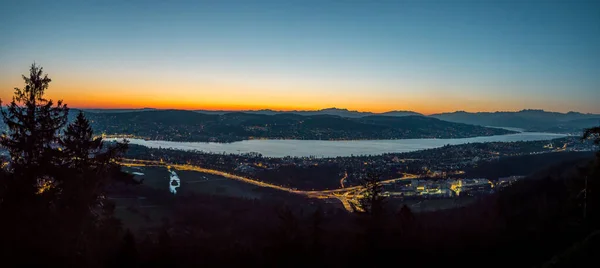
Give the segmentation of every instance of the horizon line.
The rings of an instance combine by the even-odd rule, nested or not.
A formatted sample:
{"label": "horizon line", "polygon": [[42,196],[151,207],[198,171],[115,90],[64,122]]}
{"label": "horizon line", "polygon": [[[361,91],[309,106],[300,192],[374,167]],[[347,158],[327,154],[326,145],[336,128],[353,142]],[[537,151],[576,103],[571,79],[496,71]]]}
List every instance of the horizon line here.
{"label": "horizon line", "polygon": [[197,109],[175,108],[165,108],[143,107],[139,108],[123,107],[113,107],[109,108],[93,107],[87,108],[73,107],[70,109],[87,110],[142,110],[146,109],[150,110],[172,110],[195,111],[224,112],[245,112],[268,111],[284,113],[287,112],[293,113],[294,112],[317,112],[327,110],[344,110],[350,112],[364,113],[381,114],[391,112],[410,112],[428,116],[439,114],[463,112],[468,113],[488,113],[511,112],[534,111],[540,111],[552,113],[559,113],[563,114],[572,113],[576,113],[592,115],[598,115],[595,113],[572,111],[564,112],[532,108],[526,108],[515,110],[478,111],[457,110],[432,113],[426,113],[410,110],[391,110],[383,112],[377,112],[362,110],[351,110],[346,108],[330,107],[311,110],[299,110],[295,109],[285,110],[278,110],[266,108],[258,109]]}

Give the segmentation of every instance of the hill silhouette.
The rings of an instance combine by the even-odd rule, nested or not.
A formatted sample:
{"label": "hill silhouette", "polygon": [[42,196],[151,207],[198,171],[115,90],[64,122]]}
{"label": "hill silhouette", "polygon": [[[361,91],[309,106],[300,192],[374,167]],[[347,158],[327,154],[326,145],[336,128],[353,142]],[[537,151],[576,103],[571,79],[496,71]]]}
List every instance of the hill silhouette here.
{"label": "hill silhouette", "polygon": [[508,127],[521,128],[527,131],[554,132],[579,132],[584,128],[588,128],[597,125],[600,121],[600,115],[575,112],[562,113],[539,110],[524,110],[516,112],[482,112],[472,113],[461,111],[449,113],[434,114],[429,117],[431,117],[452,122],[471,124],[485,126]]}
{"label": "hill silhouette", "polygon": [[513,132],[508,130],[448,122],[433,118],[418,116],[392,116],[374,115],[357,118],[342,117],[333,115],[313,115],[307,116],[290,113],[284,113],[273,115],[237,112],[222,114],[207,114],[182,110],[158,110],[152,111],[105,113],[86,113],[96,131],[107,134],[130,134],[147,138],[183,141],[219,141],[223,142],[259,138],[282,139],[329,140],[383,139],[430,138],[456,138],[508,134]]}
{"label": "hill silhouette", "polygon": [[[515,112],[502,111],[494,112],[471,112],[459,111],[444,113],[433,114],[425,117],[434,118],[451,122],[483,126],[506,127],[519,128],[528,131],[550,132],[561,133],[571,133],[580,132],[582,129],[592,127],[600,123],[600,115],[575,112],[562,113],[531,109],[526,109]],[[361,118],[369,116],[392,116],[396,117],[411,116],[426,116],[413,111],[391,111],[379,113],[354,111],[346,109],[336,108],[328,108],[319,110],[289,111],[277,111],[268,109],[256,110],[232,111],[223,110],[219,111],[201,110],[194,110],[198,113],[212,115],[222,115],[241,112],[247,114],[270,115],[292,114],[305,116],[326,115],[332,115],[347,118]],[[130,112],[138,112],[156,110],[152,108],[145,108],[141,109],[84,109],[85,111],[97,113]]]}
{"label": "hill silhouette", "polygon": [[[249,110],[239,111],[240,112],[255,114],[272,115],[287,113],[293,114],[304,115],[334,115],[342,117],[356,118],[373,115],[405,116],[412,115],[423,115],[417,112],[409,111],[392,111],[381,113],[366,112],[354,111],[346,109],[333,107],[317,110],[304,110],[282,111],[277,111],[269,109],[253,110]],[[235,112],[239,112],[237,111],[229,111],[223,110],[219,111],[201,110],[196,110],[197,112],[209,114],[223,114]]]}

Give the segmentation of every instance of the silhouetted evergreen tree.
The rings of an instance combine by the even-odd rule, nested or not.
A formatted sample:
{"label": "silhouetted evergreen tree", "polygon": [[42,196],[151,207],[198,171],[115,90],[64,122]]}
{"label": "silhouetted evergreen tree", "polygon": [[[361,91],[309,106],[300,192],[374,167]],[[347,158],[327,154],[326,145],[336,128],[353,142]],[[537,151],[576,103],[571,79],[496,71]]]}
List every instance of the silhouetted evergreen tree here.
{"label": "silhouetted evergreen tree", "polygon": [[[106,186],[117,181],[133,183],[133,176],[123,172],[117,161],[127,149],[127,143],[117,143],[113,146],[106,146],[100,137],[94,138],[93,132],[88,121],[81,111],[75,121],[68,125],[59,142],[62,149],[61,167],[62,174],[57,181],[56,188],[60,189],[60,193],[57,197],[61,218],[68,219],[64,225],[77,232],[71,232],[76,236],[71,239],[78,241],[80,247],[94,242],[91,238],[94,232],[96,232],[99,226],[105,226],[107,222],[113,222],[112,206],[107,206],[108,202],[105,191]],[[112,228],[121,228],[118,224]]]}
{"label": "silhouetted evergreen tree", "polygon": [[104,147],[101,139],[94,139],[92,130],[82,113],[73,124],[69,125],[63,137],[59,133],[67,122],[68,108],[59,100],[55,106],[53,101],[44,99],[44,94],[51,80],[47,75],[43,74],[42,68],[34,64],[30,69],[29,77],[23,76],[26,86],[22,89],[16,88],[12,102],[0,112],[9,130],[0,137],[0,144],[10,152],[10,161],[7,169],[9,174],[2,178],[0,193],[0,204],[2,248],[1,253],[18,260],[20,253],[38,257],[26,259],[33,266],[42,261],[46,264],[59,264],[71,266],[86,266],[106,257],[111,247],[106,245],[117,242],[120,224],[113,216],[114,207],[108,204],[104,191],[106,183],[115,179],[127,180],[134,178],[122,172],[117,161],[127,147],[125,143],[110,147]]}
{"label": "silhouetted evergreen tree", "polygon": [[385,199],[383,195],[383,187],[380,181],[380,175],[375,173],[369,172],[362,180],[362,185],[364,189],[363,195],[360,199],[360,208],[364,211],[362,212],[374,217],[380,217],[384,213]]}
{"label": "silhouetted evergreen tree", "polygon": [[127,143],[117,143],[113,146],[106,146],[100,137],[93,138],[93,132],[88,121],[81,111],[74,122],[68,125],[60,142],[62,149],[62,167],[66,169],[66,174],[60,182],[62,200],[66,201],[65,205],[72,206],[79,206],[85,209],[93,209],[102,205],[105,197],[104,190],[107,184],[117,181],[121,181],[133,183],[133,176],[120,171],[120,166],[117,161],[124,153],[127,149]]}
{"label": "silhouetted evergreen tree", "polygon": [[398,213],[398,222],[399,220],[398,227],[399,233],[402,238],[406,238],[406,236],[410,234],[410,232],[414,226],[413,227],[414,221],[414,216],[412,212],[408,206],[407,205],[403,205]]}
{"label": "silhouetted evergreen tree", "polygon": [[364,239],[366,250],[366,257],[370,258],[380,250],[384,243],[385,223],[385,198],[383,195],[383,187],[380,181],[380,174],[372,172],[368,172],[366,176],[363,178],[362,185],[364,189],[362,193],[363,196],[359,199],[360,207],[363,211],[360,211],[359,219],[364,229]]}
{"label": "silhouetted evergreen tree", "polygon": [[138,252],[136,246],[136,241],[134,236],[129,229],[125,233],[123,240],[116,257],[114,264],[110,266],[117,267],[136,267],[138,264]]}
{"label": "silhouetted evergreen tree", "polygon": [[88,120],[84,116],[83,112],[80,111],[74,122],[68,125],[61,140],[62,149],[65,156],[65,164],[74,167],[81,168],[91,164],[90,158],[94,158],[94,154],[98,154],[102,148],[102,140],[100,137],[96,138],[93,137],[93,132]]}
{"label": "silhouetted evergreen tree", "polygon": [[153,258],[152,263],[157,267],[174,267],[174,251],[173,246],[174,246],[172,237],[169,233],[170,225],[167,221],[164,221],[162,226],[159,231],[158,240],[158,245],[157,247],[158,251]]}
{"label": "silhouetted evergreen tree", "polygon": [[311,227],[310,232],[311,240],[310,252],[312,255],[313,259],[317,260],[321,258],[324,249],[323,240],[323,234],[324,232],[322,226],[324,219],[323,211],[320,205],[313,213],[310,218],[311,220]]}
{"label": "silhouetted evergreen tree", "polygon": [[30,68],[29,76],[22,76],[26,86],[22,88],[15,88],[13,99],[4,109],[0,109],[1,114],[8,131],[3,133],[0,139],[0,145],[10,153],[10,162],[6,168],[9,173],[3,180],[0,206],[1,222],[0,220],[1,254],[18,260],[20,256],[38,256],[38,258],[28,258],[23,261],[23,265],[34,265],[46,256],[46,261],[65,262],[64,256],[54,253],[63,252],[66,244],[58,242],[60,233],[54,208],[56,204],[53,199],[58,191],[51,190],[57,179],[59,174],[60,153],[57,146],[59,130],[67,123],[68,108],[59,101],[55,105],[53,101],[44,98],[44,94],[51,80],[48,76],[44,74],[42,68],[34,64]]}
{"label": "silhouetted evergreen tree", "polygon": [[[280,221],[279,227],[277,229],[275,235],[275,247],[272,252],[275,263],[276,266],[284,265],[288,266],[293,263],[287,263],[303,250],[302,240],[303,234],[301,228],[301,224],[298,217],[294,213],[288,206],[285,206],[277,211],[277,215]],[[298,264],[300,260],[293,264]]]}
{"label": "silhouetted evergreen tree", "polygon": [[8,133],[4,133],[0,139],[0,144],[9,151],[11,159],[10,170],[16,175],[15,180],[11,185],[12,196],[21,199],[31,197],[37,192],[40,184],[50,184],[55,179],[54,174],[59,155],[57,151],[58,131],[67,123],[68,109],[59,99],[55,106],[53,101],[44,98],[44,94],[51,80],[43,71],[42,67],[33,64],[30,68],[30,73],[28,77],[22,75],[26,86],[22,88],[15,88],[13,99],[5,109],[1,109],[2,118],[8,129]]}
{"label": "silhouetted evergreen tree", "polygon": [[[590,163],[584,176],[583,189],[581,193],[583,200],[584,217],[590,221],[594,228],[600,228],[600,150],[596,152],[596,157],[594,161]],[[600,127],[594,127],[592,128],[586,129],[582,138],[584,140],[589,139],[593,139],[595,144],[600,145]]]}

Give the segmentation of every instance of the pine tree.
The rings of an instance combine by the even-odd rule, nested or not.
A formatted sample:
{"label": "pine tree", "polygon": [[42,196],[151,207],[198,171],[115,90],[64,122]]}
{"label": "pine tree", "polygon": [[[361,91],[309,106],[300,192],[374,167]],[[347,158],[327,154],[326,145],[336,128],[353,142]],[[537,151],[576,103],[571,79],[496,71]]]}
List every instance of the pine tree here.
{"label": "pine tree", "polygon": [[23,76],[26,86],[22,89],[16,88],[12,102],[1,111],[2,117],[8,128],[8,133],[4,133],[0,139],[0,144],[10,152],[10,158],[7,176],[0,176],[0,236],[1,248],[17,248],[14,252],[8,251],[8,255],[26,252],[30,255],[49,256],[66,260],[78,260],[92,258],[99,253],[90,251],[97,243],[100,233],[104,232],[111,233],[118,232],[120,226],[113,216],[114,205],[106,201],[105,185],[118,179],[133,183],[133,176],[122,172],[118,160],[127,148],[127,143],[118,143],[114,146],[105,146],[100,138],[93,138],[93,132],[87,119],[80,113],[76,121],[66,127],[65,135],[60,136],[60,132],[67,123],[68,108],[60,101],[54,104],[52,100],[45,100],[44,93],[52,79],[43,73],[42,68],[33,64],[30,69],[29,77]]}
{"label": "pine tree", "polygon": [[105,198],[104,189],[106,185],[116,181],[122,181],[130,183],[134,182],[133,177],[129,174],[122,172],[120,166],[117,161],[124,153],[127,149],[127,142],[117,143],[113,146],[105,146],[101,137],[94,138],[93,132],[88,120],[84,116],[83,112],[80,111],[75,121],[68,125],[60,141],[62,152],[62,165],[64,172],[60,182],[62,205],[69,207],[79,207],[79,213],[85,213],[91,210],[96,215],[103,215],[96,209],[102,209],[103,203]]}
{"label": "pine tree", "polygon": [[132,175],[121,171],[121,167],[118,161],[126,151],[128,146],[126,142],[108,146],[103,141],[101,137],[95,137],[89,122],[81,110],[75,120],[67,126],[59,141],[61,150],[60,167],[61,173],[57,180],[56,188],[59,189],[55,202],[58,208],[58,212],[63,222],[62,227],[68,229],[67,235],[72,235],[70,239],[77,242],[73,250],[81,250],[95,246],[97,233],[108,228],[116,231],[120,228],[120,224],[115,224],[115,219],[113,215],[114,205],[107,200],[106,187],[117,181],[131,183],[135,182]]}
{"label": "pine tree", "polygon": [[82,167],[92,163],[90,157],[94,157],[95,154],[99,153],[103,146],[101,138],[93,138],[93,132],[88,120],[84,116],[83,112],[80,111],[76,119],[73,123],[68,125],[61,140],[61,144],[65,159],[66,164],[72,167]]}
{"label": "pine tree", "polygon": [[385,197],[383,195],[383,187],[380,181],[380,177],[378,174],[370,172],[365,178],[363,178],[362,184],[364,191],[362,198],[360,200],[360,206],[364,212],[372,216],[379,216],[383,213],[385,201]]}
{"label": "pine tree", "polygon": [[4,132],[0,140],[0,144],[10,152],[10,169],[18,180],[11,191],[16,195],[24,198],[37,192],[40,183],[49,183],[54,179],[52,173],[59,156],[56,144],[58,140],[58,132],[67,123],[68,109],[60,99],[55,106],[53,101],[43,98],[51,80],[47,75],[43,73],[43,68],[35,64],[31,64],[29,77],[23,76],[25,88],[15,88],[13,99],[1,112],[3,120],[8,128],[8,133]]}
{"label": "pine tree", "polygon": [[411,232],[414,226],[414,215],[409,207],[408,207],[405,203],[399,211],[397,215],[398,224],[397,229],[398,234],[401,239],[406,239],[407,237]]}
{"label": "pine tree", "polygon": [[380,174],[372,172],[368,172],[366,177],[363,178],[362,185],[364,189],[362,198],[359,201],[362,211],[360,213],[360,222],[364,229],[365,255],[369,258],[377,254],[383,246],[385,228],[384,224],[385,220],[385,198],[383,195],[383,187],[380,181]]}
{"label": "pine tree", "polygon": [[310,232],[311,240],[310,253],[315,261],[319,260],[323,253],[324,246],[323,243],[323,235],[324,231],[322,226],[324,221],[324,213],[321,206],[318,206],[317,208],[311,216],[311,225]]}
{"label": "pine tree", "polygon": [[[594,224],[596,228],[600,228],[600,215],[599,211],[600,201],[600,150],[597,151],[595,160],[591,162],[584,173],[584,188],[581,193],[583,194],[583,201],[584,217]],[[582,138],[583,140],[592,139],[596,145],[600,145],[600,127],[595,127],[586,129]]]}
{"label": "pine tree", "polygon": [[136,267],[138,263],[138,252],[136,246],[136,242],[135,237],[131,231],[127,229],[124,235],[123,240],[117,253],[115,261],[111,266],[122,267]]}
{"label": "pine tree", "polygon": [[[10,159],[7,167],[8,175],[3,179],[2,186],[0,208],[2,221],[0,227],[3,249],[16,248],[12,252],[8,250],[8,256],[22,254],[26,252],[31,255],[50,255],[56,252],[60,252],[66,243],[55,242],[62,233],[55,227],[59,225],[54,215],[55,196],[54,186],[60,172],[60,152],[58,148],[58,141],[59,131],[67,123],[68,108],[60,100],[56,104],[51,100],[45,99],[44,95],[51,81],[40,66],[33,64],[30,68],[29,76],[22,76],[26,86],[22,88],[15,88],[12,100],[7,106],[0,110],[2,117],[7,129],[0,138],[0,145],[9,151]],[[52,247],[52,252],[39,249]],[[42,195],[40,190],[45,190]]]}

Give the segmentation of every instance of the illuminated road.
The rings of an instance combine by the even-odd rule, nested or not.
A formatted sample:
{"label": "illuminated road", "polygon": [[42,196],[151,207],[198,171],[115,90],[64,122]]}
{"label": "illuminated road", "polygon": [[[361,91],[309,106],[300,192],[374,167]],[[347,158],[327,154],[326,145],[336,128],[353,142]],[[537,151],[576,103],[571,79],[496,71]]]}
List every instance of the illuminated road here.
{"label": "illuminated road", "polygon": [[[273,184],[262,182],[248,178],[218,170],[204,168],[192,165],[174,164],[165,163],[160,161],[125,159],[122,160],[121,165],[126,166],[163,166],[180,170],[194,171],[216,175],[254,185],[264,187],[280,190],[290,193],[303,195],[312,198],[326,199],[327,198],[335,198],[339,200],[347,211],[353,212],[357,207],[358,202],[355,197],[359,195],[365,188],[361,186],[348,187],[332,190],[308,191],[298,190]],[[405,177],[381,181],[381,184],[388,184],[403,180],[419,178],[419,176],[411,174],[404,174]],[[341,182],[343,187],[343,182],[347,177],[347,172],[340,182]],[[350,203],[354,203],[354,208]]]}
{"label": "illuminated road", "polygon": [[346,187],[344,185],[344,181],[347,179],[348,175],[347,171],[345,171],[344,175],[340,180],[341,189],[342,188]]}

